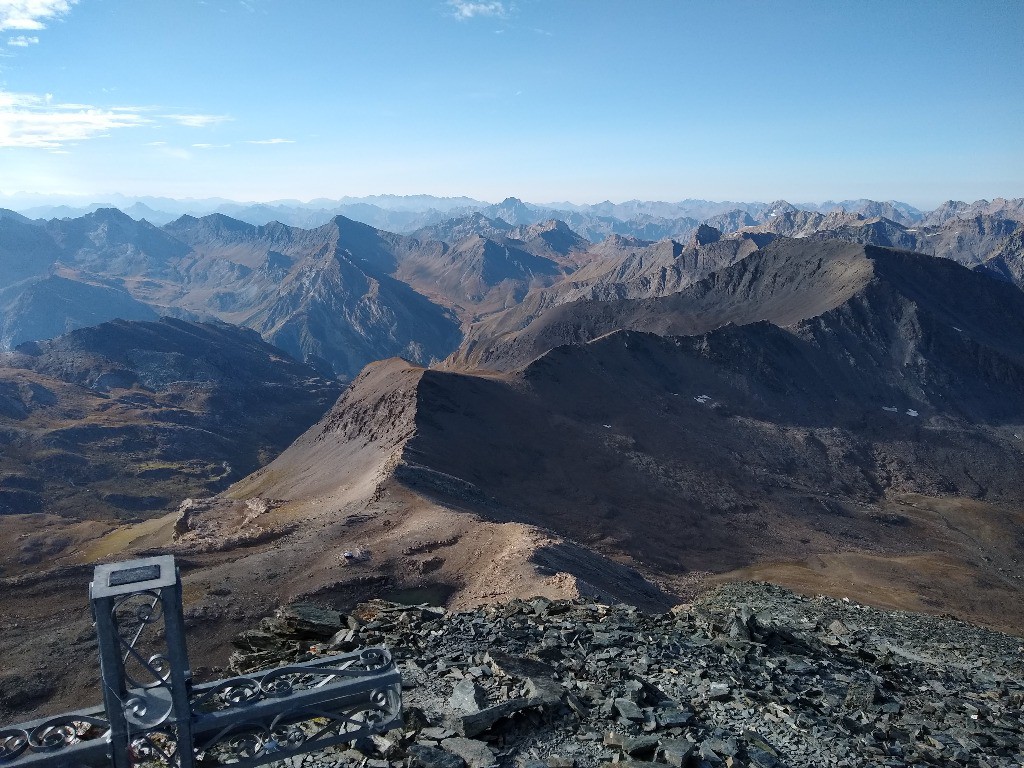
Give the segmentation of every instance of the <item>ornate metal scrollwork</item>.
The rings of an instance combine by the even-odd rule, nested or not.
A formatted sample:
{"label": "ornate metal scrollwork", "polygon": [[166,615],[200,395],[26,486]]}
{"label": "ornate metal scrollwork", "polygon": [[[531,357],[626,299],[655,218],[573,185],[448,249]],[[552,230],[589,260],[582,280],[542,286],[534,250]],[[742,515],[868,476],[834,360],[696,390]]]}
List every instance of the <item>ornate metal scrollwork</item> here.
{"label": "ornate metal scrollwork", "polygon": [[[238,768],[249,768],[387,730],[401,724],[401,678],[388,649],[378,647],[263,671],[252,675],[193,686],[190,679],[181,602],[181,583],[172,557],[164,556],[96,567],[90,589],[100,649],[104,707],[88,709],[0,729],[0,766],[30,764],[35,768],[65,768],[70,765],[129,768],[145,763],[190,768],[198,755],[232,763]],[[163,624],[164,637],[146,636],[146,630]],[[148,639],[160,643],[154,654],[143,651]]]}
{"label": "ornate metal scrollwork", "polygon": [[383,648],[369,648],[355,653],[268,670],[261,674],[227,680],[209,686],[193,695],[193,710],[197,712],[196,743],[200,753],[222,762],[254,766],[302,752],[312,751],[387,730],[401,723],[401,698],[400,677],[389,652]]}
{"label": "ornate metal scrollwork", "polygon": [[[127,595],[115,601],[111,611],[111,617],[116,628],[118,641],[123,649],[124,678],[129,688],[141,688],[166,687],[171,674],[171,663],[163,652],[147,656],[138,649],[146,630],[161,621],[163,612],[160,593],[152,589]],[[151,679],[140,679],[138,672],[146,672]]]}
{"label": "ornate metal scrollwork", "polygon": [[20,756],[28,747],[29,743],[29,735],[27,731],[19,728],[7,728],[0,731],[0,762],[8,762],[13,760]]}
{"label": "ornate metal scrollwork", "polygon": [[131,740],[129,748],[133,764],[152,763],[161,763],[168,766],[174,766],[178,764],[178,750],[177,737],[174,731],[170,729],[163,729],[149,731]]}
{"label": "ornate metal scrollwork", "polygon": [[33,722],[20,727],[9,728],[0,730],[0,763],[12,763],[23,757],[52,753],[57,760],[63,757],[56,754],[71,747],[101,737],[109,727],[108,721],[102,718],[79,714],[65,714]]}

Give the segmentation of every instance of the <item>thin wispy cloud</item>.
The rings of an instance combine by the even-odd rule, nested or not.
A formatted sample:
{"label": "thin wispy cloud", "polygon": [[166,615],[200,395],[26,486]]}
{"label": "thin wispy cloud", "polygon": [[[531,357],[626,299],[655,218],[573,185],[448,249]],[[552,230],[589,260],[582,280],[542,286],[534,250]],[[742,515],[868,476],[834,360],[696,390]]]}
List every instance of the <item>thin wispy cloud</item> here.
{"label": "thin wispy cloud", "polygon": [[266,145],[295,143],[295,140],[280,138],[270,138],[272,139],[256,140],[251,140],[244,142],[249,144]]}
{"label": "thin wispy cloud", "polygon": [[39,36],[30,36],[20,35],[8,39],[7,44],[8,46],[17,47],[26,47],[39,43]]}
{"label": "thin wispy cloud", "polygon": [[225,143],[220,144],[208,143],[195,143],[190,146],[199,149],[204,149],[227,148],[232,145]]}
{"label": "thin wispy cloud", "polygon": [[215,125],[232,120],[231,116],[221,115],[197,114],[167,114],[159,116],[187,127],[200,128]]}
{"label": "thin wispy cloud", "polygon": [[47,23],[69,12],[72,6],[76,5],[79,0],[0,0],[0,32],[8,30],[37,30],[44,29]]}
{"label": "thin wispy cloud", "polygon": [[142,110],[125,107],[117,108],[102,108],[84,104],[55,102],[51,94],[39,95],[0,91],[0,147],[58,149],[69,143],[108,136],[112,130],[140,127],[152,122],[141,114]]}
{"label": "thin wispy cloud", "polygon": [[166,146],[159,146],[155,149],[161,154],[175,159],[188,161],[192,159],[192,154],[186,149],[180,147]]}
{"label": "thin wispy cloud", "polygon": [[509,13],[505,3],[497,0],[490,0],[474,2],[469,0],[448,0],[448,6],[455,17],[462,20],[478,17],[506,17]]}

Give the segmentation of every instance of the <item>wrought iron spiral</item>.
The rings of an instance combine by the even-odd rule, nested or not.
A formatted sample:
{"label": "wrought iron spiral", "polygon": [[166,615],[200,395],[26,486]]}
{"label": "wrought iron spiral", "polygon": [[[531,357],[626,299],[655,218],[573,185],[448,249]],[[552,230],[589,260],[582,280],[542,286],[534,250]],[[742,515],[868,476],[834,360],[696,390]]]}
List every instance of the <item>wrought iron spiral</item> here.
{"label": "wrought iron spiral", "polygon": [[25,730],[13,728],[9,729],[0,730],[0,762],[7,762],[15,759],[23,753],[29,746],[29,735]]}

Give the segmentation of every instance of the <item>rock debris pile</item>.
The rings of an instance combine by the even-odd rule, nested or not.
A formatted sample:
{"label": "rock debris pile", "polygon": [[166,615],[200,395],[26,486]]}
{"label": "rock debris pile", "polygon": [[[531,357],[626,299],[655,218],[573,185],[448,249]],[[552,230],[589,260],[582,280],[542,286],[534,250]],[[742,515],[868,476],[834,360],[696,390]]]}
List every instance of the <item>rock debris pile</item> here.
{"label": "rock debris pile", "polygon": [[823,597],[807,598],[768,584],[733,584],[695,603],[662,615],[647,615],[630,606],[541,599],[509,602],[464,613],[375,602],[361,605],[349,616],[309,606],[291,606],[238,638],[230,666],[238,672],[379,643],[391,648],[403,674],[405,728],[340,752],[308,754],[300,762],[312,768],[348,761],[366,768],[490,768],[581,768],[607,763],[701,768],[942,765],[992,768],[1024,765],[1024,640],[952,620],[886,611]]}

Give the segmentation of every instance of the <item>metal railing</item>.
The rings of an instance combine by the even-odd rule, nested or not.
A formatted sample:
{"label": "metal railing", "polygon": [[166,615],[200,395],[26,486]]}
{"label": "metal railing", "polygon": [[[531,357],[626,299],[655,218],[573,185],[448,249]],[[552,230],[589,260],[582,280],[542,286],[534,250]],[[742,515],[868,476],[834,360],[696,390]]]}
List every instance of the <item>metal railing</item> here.
{"label": "metal railing", "polygon": [[269,669],[243,676],[193,685],[185,640],[180,576],[171,555],[96,566],[89,591],[99,644],[103,705],[0,728],[0,765],[60,768],[79,766],[110,766],[126,768],[148,762],[183,768],[223,764],[249,768],[387,731],[401,725],[401,677],[387,648],[380,647]]}

